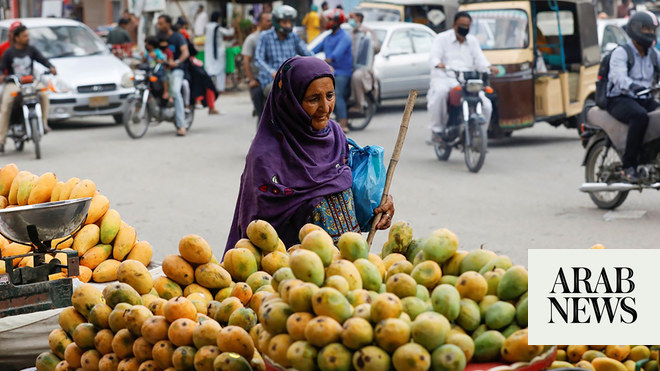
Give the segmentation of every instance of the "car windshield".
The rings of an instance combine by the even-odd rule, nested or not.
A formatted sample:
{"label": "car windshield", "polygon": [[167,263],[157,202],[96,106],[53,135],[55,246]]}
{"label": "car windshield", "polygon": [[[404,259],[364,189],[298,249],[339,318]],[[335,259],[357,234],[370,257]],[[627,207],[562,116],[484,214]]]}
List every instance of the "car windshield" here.
{"label": "car windshield", "polygon": [[367,7],[363,7],[355,10],[363,13],[365,22],[390,21],[395,21],[397,22],[402,20],[402,16],[399,10],[395,9],[388,9]]}
{"label": "car windshield", "polygon": [[74,57],[85,56],[104,53],[107,50],[103,42],[94,35],[87,29],[81,26],[51,26],[49,27],[41,27],[29,28],[30,40],[30,44],[34,46],[47,58]]}
{"label": "car windshield", "polygon": [[526,48],[529,44],[529,38],[528,19],[527,15],[524,11],[517,9],[503,9],[499,10],[482,10],[469,12],[472,17],[472,21],[470,29],[470,33],[478,39],[483,50],[514,49],[521,49]]}

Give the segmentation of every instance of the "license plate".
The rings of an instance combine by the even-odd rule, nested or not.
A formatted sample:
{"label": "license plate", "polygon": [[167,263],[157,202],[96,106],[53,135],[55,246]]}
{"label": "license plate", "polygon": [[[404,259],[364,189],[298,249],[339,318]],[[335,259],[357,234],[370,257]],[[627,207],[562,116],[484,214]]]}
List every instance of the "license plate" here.
{"label": "license plate", "polygon": [[108,106],[109,104],[109,97],[107,96],[102,96],[98,97],[90,97],[89,100],[89,106],[92,107],[99,107]]}

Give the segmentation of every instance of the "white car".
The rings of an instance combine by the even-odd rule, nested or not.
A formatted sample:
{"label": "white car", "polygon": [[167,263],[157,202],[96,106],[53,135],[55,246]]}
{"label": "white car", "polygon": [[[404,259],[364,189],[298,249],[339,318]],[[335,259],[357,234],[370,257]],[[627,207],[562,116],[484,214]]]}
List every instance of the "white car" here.
{"label": "white car", "polygon": [[[58,74],[53,77],[55,92],[51,92],[49,96],[50,104],[49,119],[54,121],[93,115],[112,115],[116,123],[121,123],[123,114],[126,110],[127,97],[134,92],[131,69],[119,59],[112,55],[107,46],[91,29],[82,23],[73,20],[53,18],[27,18],[18,20],[28,28],[30,36],[30,44],[36,47],[55,67]],[[0,20],[0,42],[7,41],[9,26],[17,19]],[[35,61],[35,71],[44,71],[40,64]]]}
{"label": "white car", "polygon": [[630,38],[623,28],[627,23],[629,19],[623,18],[617,19],[598,19],[597,24],[598,40],[601,51],[601,56],[604,57],[618,46],[623,45],[629,42]]}
{"label": "white car", "polygon": [[[430,78],[429,53],[436,33],[428,27],[420,24],[403,22],[364,22],[365,26],[373,30],[382,45],[379,53],[374,58],[374,72],[379,85],[380,99],[394,99],[407,97],[410,89],[417,89],[420,95],[424,95],[428,91]],[[331,31],[325,31],[311,42],[308,47],[311,50],[323,40]],[[350,32],[350,27],[342,25],[345,31]],[[321,52],[317,56],[322,57]]]}

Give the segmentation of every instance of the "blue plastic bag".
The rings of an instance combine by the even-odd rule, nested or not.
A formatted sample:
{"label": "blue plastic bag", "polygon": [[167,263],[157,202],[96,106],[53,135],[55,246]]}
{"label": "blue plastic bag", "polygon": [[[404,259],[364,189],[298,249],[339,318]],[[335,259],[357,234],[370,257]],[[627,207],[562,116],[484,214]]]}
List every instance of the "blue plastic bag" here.
{"label": "blue plastic bag", "polygon": [[386,177],[386,170],[384,164],[384,149],[380,146],[373,145],[369,146],[361,147],[356,144],[354,140],[348,138],[348,143],[351,145],[348,164],[352,171],[353,182],[352,189],[357,220],[361,230],[366,232],[370,229],[373,216],[373,210],[379,206],[381,201],[384,189]]}

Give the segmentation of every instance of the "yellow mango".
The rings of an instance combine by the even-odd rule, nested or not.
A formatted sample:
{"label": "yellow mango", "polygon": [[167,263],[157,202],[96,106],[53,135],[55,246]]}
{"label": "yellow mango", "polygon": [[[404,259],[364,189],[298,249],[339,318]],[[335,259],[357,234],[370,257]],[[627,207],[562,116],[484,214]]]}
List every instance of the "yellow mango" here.
{"label": "yellow mango", "polygon": [[36,185],[39,177],[33,174],[31,174],[20,182],[17,194],[17,204],[21,206],[27,205],[29,196],[32,190]]}
{"label": "yellow mango", "polygon": [[77,199],[82,198],[93,197],[96,191],[96,186],[93,181],[88,179],[84,179],[74,186],[69,196],[69,199]]}
{"label": "yellow mango", "polygon": [[39,177],[35,186],[30,193],[28,199],[28,204],[30,205],[48,202],[50,200],[52,192],[54,188],[57,183],[57,179],[54,173],[48,171]]}
{"label": "yellow mango", "polygon": [[61,181],[58,181],[53,188],[53,189],[50,196],[50,201],[52,202],[59,201],[59,197],[63,188],[65,183]]}
{"label": "yellow mango", "polygon": [[101,220],[100,229],[100,241],[105,244],[109,244],[114,240],[120,229],[121,224],[121,220],[120,215],[115,209],[109,209],[105,214]]}
{"label": "yellow mango", "polygon": [[186,235],[179,241],[179,254],[187,261],[194,264],[206,264],[211,260],[212,256],[211,246],[201,237],[196,235]]}
{"label": "yellow mango", "polygon": [[8,196],[8,200],[10,205],[17,205],[17,197],[19,186],[22,180],[28,177],[31,173],[27,171],[19,171],[14,178],[12,182]]}
{"label": "yellow mango", "polygon": [[19,173],[18,169],[16,165],[11,163],[4,166],[0,171],[0,195],[7,197],[9,195],[12,183],[15,177]]}
{"label": "yellow mango", "polygon": [[93,280],[100,283],[104,282],[108,282],[117,280],[117,272],[121,262],[114,259],[109,259],[102,262],[94,269],[93,274]]}
{"label": "yellow mango", "polygon": [[[31,246],[24,245],[15,243],[10,243],[5,246],[0,248],[3,257],[7,257],[25,254],[31,251]],[[15,267],[19,264],[21,259],[16,258],[12,262],[13,266]]]}
{"label": "yellow mango", "polygon": [[127,260],[135,260],[140,261],[143,265],[147,266],[150,264],[153,253],[153,250],[149,242],[145,241],[137,241],[134,245],[126,257]]}
{"label": "yellow mango", "polygon": [[80,259],[80,265],[83,265],[93,270],[97,267],[100,263],[109,258],[112,253],[112,246],[105,244],[100,244],[93,247],[86,252]]}
{"label": "yellow mango", "polygon": [[108,198],[99,194],[92,197],[87,217],[84,224],[92,224],[101,219],[108,210],[110,204]]}
{"label": "yellow mango", "polygon": [[9,204],[8,200],[5,196],[1,196],[0,194],[0,209],[3,209],[10,205]]}
{"label": "yellow mango", "polygon": [[614,359],[609,358],[605,357],[600,357],[602,358],[597,358],[592,361],[592,365],[595,371],[627,371],[627,368],[620,362]]}
{"label": "yellow mango", "polygon": [[150,292],[153,287],[153,281],[150,273],[142,263],[136,260],[127,260],[122,262],[117,272],[117,280],[121,282],[129,284],[132,287],[140,294],[146,294]]}
{"label": "yellow mango", "polygon": [[100,228],[93,224],[84,226],[74,237],[73,240],[73,249],[77,251],[80,256],[84,255],[88,250],[95,246],[99,243],[100,235]]}
{"label": "yellow mango", "polygon": [[73,277],[77,277],[81,282],[86,283],[90,281],[92,277],[92,270],[84,265],[80,265],[79,268],[79,275]]}
{"label": "yellow mango", "polygon": [[5,262],[4,260],[0,260],[0,274],[4,274],[6,273]]}
{"label": "yellow mango", "polygon": [[[60,261],[61,264],[66,265],[67,265],[67,254],[63,251],[65,250],[60,250],[64,252],[62,252],[56,253],[54,258]],[[66,249],[66,251],[74,251],[71,249]]]}
{"label": "yellow mango", "polygon": [[70,248],[73,246],[74,238],[69,236],[60,238],[51,241],[51,248],[59,250]]}
{"label": "yellow mango", "polygon": [[135,229],[131,226],[127,225],[123,225],[119,230],[117,234],[114,242],[113,251],[113,257],[117,260],[123,260],[128,255],[135,244],[137,236]]}
{"label": "yellow mango", "polygon": [[48,276],[50,282],[51,281],[62,279],[67,277],[67,274],[63,272],[59,272],[59,273],[52,274]]}
{"label": "yellow mango", "polygon": [[71,193],[73,189],[80,181],[80,179],[76,177],[74,177],[66,181],[64,185],[65,186],[63,186],[59,195],[59,200],[68,200]]}

